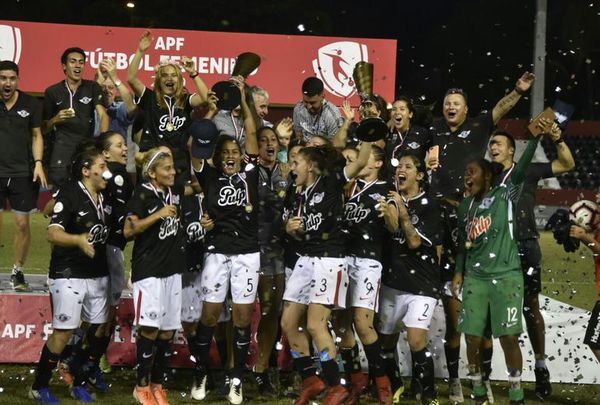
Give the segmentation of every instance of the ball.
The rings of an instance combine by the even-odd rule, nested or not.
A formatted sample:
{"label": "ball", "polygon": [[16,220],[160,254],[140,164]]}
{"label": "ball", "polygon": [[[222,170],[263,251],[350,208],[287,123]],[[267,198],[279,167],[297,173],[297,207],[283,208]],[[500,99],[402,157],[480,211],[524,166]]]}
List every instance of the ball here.
{"label": "ball", "polygon": [[569,210],[569,217],[570,221],[579,226],[584,228],[588,231],[591,231],[600,220],[600,207],[595,202],[588,200],[581,200],[574,203]]}

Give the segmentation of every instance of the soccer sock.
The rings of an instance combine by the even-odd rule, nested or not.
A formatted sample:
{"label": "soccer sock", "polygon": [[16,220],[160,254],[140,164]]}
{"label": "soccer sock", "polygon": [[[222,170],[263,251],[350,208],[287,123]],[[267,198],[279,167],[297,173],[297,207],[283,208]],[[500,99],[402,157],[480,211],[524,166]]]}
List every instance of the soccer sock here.
{"label": "soccer sock", "polygon": [[340,384],[340,375],[339,368],[337,362],[329,357],[329,352],[326,355],[328,359],[324,361],[323,352],[321,352],[321,363],[323,374],[324,379],[330,387],[334,387]]}
{"label": "soccer sock", "polygon": [[152,369],[154,353],[154,341],[147,338],[140,334],[138,334],[136,342],[138,370],[137,368],[137,385],[141,387],[149,385],[149,379]]}
{"label": "soccer sock", "polygon": [[432,399],[436,397],[436,393],[434,379],[434,367],[432,355],[427,348],[425,348],[417,352],[412,352],[413,365],[413,369],[416,376],[422,389],[424,398],[428,399]]}
{"label": "soccer sock", "polygon": [[171,354],[171,339],[165,340],[161,339],[157,339],[154,343],[155,351],[154,357],[154,361],[151,372],[151,383],[156,384],[163,384],[165,380],[167,370],[170,365]]}
{"label": "soccer sock", "polygon": [[524,397],[524,392],[521,386],[521,370],[515,369],[508,369],[509,375],[508,379],[509,385],[509,399],[512,401],[521,401]]}
{"label": "soccer sock", "polygon": [[36,373],[32,389],[37,390],[48,387],[53,371],[56,367],[61,355],[53,353],[48,349],[47,345],[44,345],[42,351],[39,362],[37,366]]}
{"label": "soccer sock", "polygon": [[346,380],[349,381],[350,375],[355,371],[354,358],[354,347],[350,348],[340,348],[340,356],[342,361],[344,373]]}
{"label": "soccer sock", "polygon": [[[382,353],[381,346],[379,340],[377,340],[373,343],[368,345],[363,346],[368,363],[369,367],[369,373],[374,377],[380,377],[386,374],[386,370],[381,354]],[[360,363],[358,363],[358,370],[360,370]],[[358,356],[354,359],[358,360]]]}
{"label": "soccer sock", "polygon": [[395,348],[388,349],[382,348],[381,355],[385,372],[390,380],[391,385],[394,392],[404,385],[403,384],[400,374],[399,368],[395,358]]}
{"label": "soccer sock", "polygon": [[225,336],[223,339],[216,341],[216,343],[223,370],[227,369],[228,354],[229,350],[228,340]]}
{"label": "soccer sock", "polygon": [[98,366],[101,356],[105,354],[110,341],[110,337],[106,336],[97,337],[94,330],[94,333],[90,333],[87,338],[89,347],[87,351],[88,355],[87,361],[92,363]]}
{"label": "soccer sock", "polygon": [[460,346],[453,348],[454,347],[445,346],[444,349],[445,351],[447,367],[449,375],[449,378],[453,379],[455,378],[459,378],[458,372],[459,366]]}
{"label": "soccer sock", "polygon": [[300,375],[303,381],[310,377],[316,375],[316,369],[313,360],[311,356],[300,356],[298,352],[290,351],[293,359],[293,363],[295,368]]}
{"label": "soccer sock", "polygon": [[196,351],[198,355],[196,358],[196,369],[202,371],[204,374],[208,368],[209,364],[209,354],[210,348],[212,341],[215,328],[214,326],[212,327],[206,326],[200,321],[197,327],[195,344],[196,342]]}
{"label": "soccer sock", "polygon": [[232,378],[237,378],[242,379],[244,369],[245,369],[247,360],[250,341],[251,330],[250,326],[242,328],[236,327],[234,325],[234,343],[233,347],[234,353],[234,366],[231,374]]}
{"label": "soccer sock", "polygon": [[17,273],[22,272],[22,266],[18,266],[17,264],[13,264],[12,270],[11,273],[12,275],[16,275]]}
{"label": "soccer sock", "polygon": [[490,376],[492,371],[492,365],[493,347],[489,347],[491,348],[484,348],[482,351],[482,377],[484,381],[490,380]]}

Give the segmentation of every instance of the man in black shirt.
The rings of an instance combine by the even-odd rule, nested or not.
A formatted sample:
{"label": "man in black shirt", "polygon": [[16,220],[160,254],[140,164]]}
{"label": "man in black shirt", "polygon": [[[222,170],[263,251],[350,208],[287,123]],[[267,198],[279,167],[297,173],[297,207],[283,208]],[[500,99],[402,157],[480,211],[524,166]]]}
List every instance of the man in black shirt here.
{"label": "man in black shirt", "polygon": [[109,119],[102,101],[102,89],[95,81],[84,80],[83,76],[86,58],[84,51],[80,48],[68,48],[63,53],[61,57],[62,66],[66,79],[45,89],[42,130],[44,134],[52,133],[52,142],[49,160],[49,179],[53,186],[57,187],[63,184],[68,178],[68,173],[67,169],[71,162],[72,155],[77,145],[83,141],[92,138],[95,125],[95,111],[100,124],[100,132],[108,131],[109,127]]}
{"label": "man in black shirt", "polygon": [[[525,317],[528,332],[535,356],[536,395],[543,399],[551,394],[551,388],[548,371],[545,362],[545,323],[539,308],[539,300],[538,296],[541,290],[541,252],[539,242],[539,234],[536,227],[534,210],[535,202],[535,192],[539,180],[552,177],[572,170],[575,166],[574,158],[569,148],[561,137],[561,131],[557,124],[546,122],[548,126],[553,125],[549,135],[557,148],[557,158],[551,162],[530,164],[525,174],[525,178],[521,195],[518,201],[515,217],[516,222],[515,233],[518,244],[525,284],[525,291],[523,313]],[[489,150],[492,161],[502,164],[504,168],[503,178],[509,175],[514,165],[515,141],[511,135],[501,130],[493,134],[489,144]]]}
{"label": "man in black shirt", "polygon": [[[457,232],[457,221],[455,208],[462,199],[464,185],[463,176],[467,163],[485,155],[488,139],[498,121],[509,112],[519,100],[530,88],[534,80],[534,74],[526,72],[517,80],[514,89],[500,100],[491,111],[472,118],[468,117],[467,94],[461,89],[449,89],[445,96],[443,106],[444,119],[434,122],[430,129],[433,146],[438,152],[429,152],[428,163],[432,169],[431,194],[441,198],[442,225],[444,228],[442,262],[442,280],[447,286],[444,292],[444,304],[447,318],[446,347],[446,355],[450,379],[451,390],[450,399],[457,402],[463,402],[462,391],[458,377],[458,363],[460,343],[460,334],[456,329],[460,302],[452,298],[448,282],[453,274]],[[491,356],[491,349],[487,352]],[[485,360],[488,355],[484,355]]]}
{"label": "man in black shirt", "polygon": [[15,290],[22,291],[28,288],[22,270],[30,243],[30,232],[29,213],[36,208],[36,195],[35,188],[38,180],[45,187],[47,186],[42,164],[43,140],[40,128],[41,122],[41,111],[38,101],[33,97],[18,90],[19,76],[19,68],[13,61],[0,61],[0,86],[1,90],[0,119],[0,184],[0,212],[4,209],[5,200],[9,200],[15,219],[15,261],[12,269],[11,282]]}

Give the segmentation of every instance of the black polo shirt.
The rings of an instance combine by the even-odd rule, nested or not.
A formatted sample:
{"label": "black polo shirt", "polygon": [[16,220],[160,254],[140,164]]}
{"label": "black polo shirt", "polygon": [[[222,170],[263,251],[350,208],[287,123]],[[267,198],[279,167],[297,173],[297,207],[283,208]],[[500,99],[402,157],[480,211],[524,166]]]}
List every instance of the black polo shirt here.
{"label": "black polo shirt", "polygon": [[[78,144],[93,137],[95,125],[95,109],[97,105],[102,105],[103,92],[100,86],[95,81],[83,80],[72,96],[67,88],[67,84],[64,80],[47,88],[44,95],[43,121],[49,120],[61,110],[71,108],[75,109],[75,116],[55,126],[53,133],[49,165],[49,171],[59,173],[65,178],[67,177],[67,168],[71,163],[72,156]],[[52,179],[57,177],[51,174]]]}
{"label": "black polo shirt", "polygon": [[0,101],[0,177],[30,177],[32,170],[32,130],[41,126],[41,107],[37,99],[21,91],[17,91],[17,100],[10,110],[7,110],[5,103]]}
{"label": "black polo shirt", "polygon": [[431,190],[435,195],[442,195],[448,198],[458,201],[462,200],[464,185],[464,173],[467,164],[471,161],[485,156],[488,140],[494,126],[491,112],[487,112],[476,117],[467,119],[456,131],[452,132],[444,119],[435,122],[430,128],[433,144],[439,146],[439,159],[440,167],[432,173]]}

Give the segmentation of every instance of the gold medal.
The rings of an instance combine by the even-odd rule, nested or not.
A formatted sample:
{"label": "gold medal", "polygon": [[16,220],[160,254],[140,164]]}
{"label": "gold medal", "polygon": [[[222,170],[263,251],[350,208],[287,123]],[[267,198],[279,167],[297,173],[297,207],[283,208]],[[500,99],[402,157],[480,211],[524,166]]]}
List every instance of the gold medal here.
{"label": "gold medal", "polygon": [[252,204],[247,204],[245,207],[245,211],[249,214],[253,211],[253,207]]}
{"label": "gold medal", "polygon": [[279,198],[283,199],[283,197],[284,199],[286,195],[286,191],[285,190],[281,190],[278,194]]}
{"label": "gold medal", "polygon": [[473,245],[472,241],[469,240],[465,242],[465,248],[467,249],[471,249]]}
{"label": "gold medal", "polygon": [[172,122],[168,122],[166,126],[167,131],[172,132],[174,130],[174,126]]}

